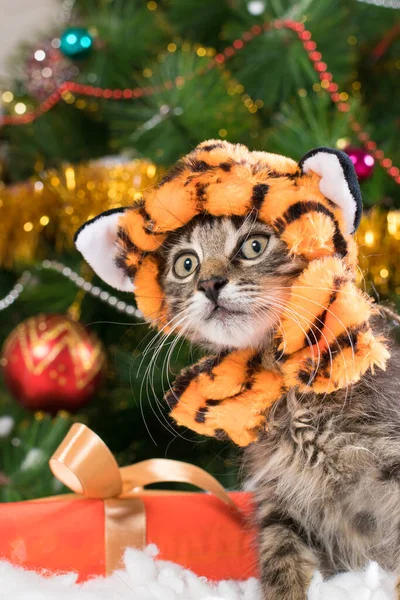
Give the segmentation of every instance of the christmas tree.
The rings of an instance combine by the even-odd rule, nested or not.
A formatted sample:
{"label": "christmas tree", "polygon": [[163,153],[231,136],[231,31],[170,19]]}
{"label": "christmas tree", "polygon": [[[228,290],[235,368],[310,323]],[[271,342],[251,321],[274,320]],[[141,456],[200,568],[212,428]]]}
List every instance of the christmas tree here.
{"label": "christmas tree", "polygon": [[[400,269],[397,258],[400,236],[400,207],[396,190],[400,182],[396,90],[399,68],[398,2],[394,0],[245,0],[79,0],[61,3],[63,17],[57,29],[28,41],[16,52],[9,78],[2,82],[0,224],[0,341],[5,343],[2,356],[3,378],[0,383],[0,500],[9,501],[53,494],[61,490],[49,472],[46,463],[73,421],[83,421],[103,437],[122,465],[155,456],[191,461],[214,473],[226,486],[235,487],[240,466],[234,447],[175,428],[161,399],[176,374],[192,360],[196,350],[178,339],[163,340],[142,323],[130,294],[117,294],[93,276],[73,247],[73,233],[84,221],[104,210],[130,204],[172,164],[204,139],[218,137],[256,149],[285,154],[297,159],[317,145],[342,148],[352,157],[361,183],[366,214],[358,234],[361,250],[360,284],[376,298],[396,301],[400,293]],[[51,370],[39,360],[45,344],[53,350]],[[72,359],[76,377],[66,377]],[[81,349],[71,359],[70,344]]]}

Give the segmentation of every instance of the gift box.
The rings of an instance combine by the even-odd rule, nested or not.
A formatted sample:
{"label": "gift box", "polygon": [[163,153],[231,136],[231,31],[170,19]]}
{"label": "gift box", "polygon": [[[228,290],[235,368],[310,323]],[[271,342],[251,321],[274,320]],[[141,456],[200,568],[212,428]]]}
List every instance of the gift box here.
{"label": "gift box", "polygon": [[[13,563],[31,569],[55,572],[76,571],[81,582],[93,576],[106,575],[119,568],[125,547],[142,548],[152,542],[159,548],[159,558],[175,562],[209,579],[244,579],[257,574],[254,534],[249,525],[252,508],[251,494],[229,493],[210,475],[194,465],[166,459],[152,459],[120,469],[110,451],[101,439],[84,425],[75,423],[50,461],[50,466],[55,476],[72,490],[74,494],[0,505],[0,557]],[[146,485],[161,482],[179,482],[192,484],[210,493],[145,490]]]}

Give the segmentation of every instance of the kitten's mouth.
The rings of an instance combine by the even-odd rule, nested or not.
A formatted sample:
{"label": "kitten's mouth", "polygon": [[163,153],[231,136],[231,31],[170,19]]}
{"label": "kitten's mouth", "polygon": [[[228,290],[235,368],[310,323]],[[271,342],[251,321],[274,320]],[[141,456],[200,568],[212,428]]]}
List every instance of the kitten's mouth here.
{"label": "kitten's mouth", "polygon": [[214,318],[225,319],[230,316],[243,315],[247,314],[245,311],[241,310],[242,311],[229,308],[219,305],[215,305],[209,315],[204,320],[208,321]]}
{"label": "kitten's mouth", "polygon": [[235,302],[233,298],[226,299],[218,299],[218,303],[208,302],[206,306],[201,306],[202,310],[197,312],[193,320],[193,332],[190,336],[191,340],[220,348],[235,347],[233,348],[259,347],[266,336],[266,332],[275,326],[275,322],[269,311],[265,311],[265,316],[253,310],[251,305],[243,300]]}

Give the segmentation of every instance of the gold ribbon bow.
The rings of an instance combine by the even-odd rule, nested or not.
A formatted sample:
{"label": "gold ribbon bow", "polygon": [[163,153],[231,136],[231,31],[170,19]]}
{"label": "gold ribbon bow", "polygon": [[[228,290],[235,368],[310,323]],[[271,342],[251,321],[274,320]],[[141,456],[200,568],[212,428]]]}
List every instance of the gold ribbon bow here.
{"label": "gold ribbon bow", "polygon": [[144,503],[140,496],[150,492],[143,489],[146,485],[163,482],[177,482],[191,484],[215,495],[221,500],[235,509],[239,513],[238,509],[220,483],[212,476],[197,466],[178,461],[166,459],[152,459],[143,461],[136,464],[120,468],[110,450],[99,436],[83,424],[75,423],[72,427],[50,460],[49,465],[55,477],[79,496],[95,499],[103,499],[105,508],[105,526],[106,572],[110,573],[120,566],[120,561],[126,547],[143,548],[146,544],[146,517]]}

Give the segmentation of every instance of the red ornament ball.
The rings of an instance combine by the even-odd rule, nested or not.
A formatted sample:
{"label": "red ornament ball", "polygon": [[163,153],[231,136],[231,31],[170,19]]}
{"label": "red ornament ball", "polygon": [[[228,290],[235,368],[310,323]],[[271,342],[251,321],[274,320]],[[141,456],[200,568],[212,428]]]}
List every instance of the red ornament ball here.
{"label": "red ornament ball", "polygon": [[4,344],[2,360],[5,383],[16,400],[26,408],[54,412],[61,410],[73,412],[86,404],[99,388],[103,377],[106,361],[105,352],[101,343],[96,336],[80,324],[63,315],[40,315],[28,319],[18,325],[16,329],[9,335]]}
{"label": "red ornament ball", "polygon": [[365,150],[366,149],[355,147],[349,146],[344,149],[344,151],[350,158],[354,165],[355,170],[358,178],[361,181],[368,179],[372,174],[374,170],[375,161],[374,157]]}

